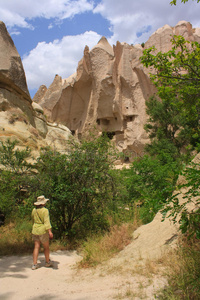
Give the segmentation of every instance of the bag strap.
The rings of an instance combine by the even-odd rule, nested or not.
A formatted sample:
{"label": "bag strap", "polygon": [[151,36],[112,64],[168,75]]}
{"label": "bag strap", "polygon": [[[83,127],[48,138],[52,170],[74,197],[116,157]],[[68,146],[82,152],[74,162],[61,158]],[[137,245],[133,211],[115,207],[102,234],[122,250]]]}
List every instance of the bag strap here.
{"label": "bag strap", "polygon": [[42,225],[43,223],[37,211],[37,209],[35,209],[38,217],[40,219],[41,223]]}

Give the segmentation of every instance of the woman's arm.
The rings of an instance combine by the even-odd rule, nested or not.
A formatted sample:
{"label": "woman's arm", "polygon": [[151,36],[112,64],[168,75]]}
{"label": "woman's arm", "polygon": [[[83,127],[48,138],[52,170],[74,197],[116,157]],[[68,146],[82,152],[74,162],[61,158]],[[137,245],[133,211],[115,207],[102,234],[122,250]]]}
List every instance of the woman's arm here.
{"label": "woman's arm", "polygon": [[52,227],[51,226],[49,214],[49,212],[47,208],[45,212],[44,223],[45,227],[49,234],[49,238],[51,239],[53,238],[53,234],[51,230]]}

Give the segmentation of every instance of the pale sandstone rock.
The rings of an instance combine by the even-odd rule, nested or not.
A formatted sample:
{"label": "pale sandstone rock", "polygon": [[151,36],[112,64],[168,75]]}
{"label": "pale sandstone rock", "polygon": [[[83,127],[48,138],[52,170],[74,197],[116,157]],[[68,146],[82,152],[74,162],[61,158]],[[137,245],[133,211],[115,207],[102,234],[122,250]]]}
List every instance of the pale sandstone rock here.
{"label": "pale sandstone rock", "polygon": [[47,90],[47,87],[45,85],[41,85],[40,87],[33,98],[34,103],[35,102],[39,102],[44,96]]}
{"label": "pale sandstone rock", "polygon": [[[71,133],[67,127],[51,126],[51,124],[47,124],[43,109],[39,104],[31,100],[28,90],[24,71],[21,59],[9,34],[3,22],[0,22],[0,140],[5,142],[8,138],[11,140],[18,140],[18,147],[20,148],[28,147],[32,149],[32,152],[35,157],[39,155],[40,148],[56,144],[57,149],[62,150],[66,150],[66,143],[62,143],[68,139]],[[54,86],[59,87],[59,82],[62,83],[62,79],[57,75],[54,82],[47,91],[46,86],[42,86],[36,95],[38,99],[41,99],[46,93],[51,95],[51,105],[53,101],[53,95],[52,90],[55,92]],[[60,91],[58,87],[58,93]]]}
{"label": "pale sandstone rock", "polygon": [[[21,110],[21,113],[23,113],[27,116],[28,120],[32,126],[35,126],[33,109],[31,103],[31,98],[28,98],[24,97],[25,93],[21,93],[21,90],[17,91],[13,87],[11,80],[9,83],[9,86],[4,83],[6,82],[1,81],[0,92],[0,112],[1,110],[3,111],[8,110],[12,108],[17,108]],[[0,69],[0,73],[1,75],[1,71]]]}
{"label": "pale sandstone rock", "polygon": [[13,42],[8,32],[4,23],[0,21],[0,57],[4,57],[0,61],[0,80],[9,85],[10,81],[12,86],[15,85],[22,91],[26,93],[28,97],[29,95],[28,89],[27,87],[25,75],[20,56],[17,51]]}
{"label": "pale sandstone rock", "polygon": [[157,52],[161,51],[162,52],[166,52],[170,50],[172,45],[171,43],[171,39],[172,39],[174,35],[180,35],[182,36],[189,41],[199,41],[200,37],[200,35],[199,28],[195,29],[193,29],[191,23],[184,21],[179,21],[175,27],[171,27],[168,25],[166,25],[161,28],[160,28],[154,33],[152,35],[149,39],[145,44],[145,49],[149,48],[150,47],[155,46]]}
{"label": "pale sandstone rock", "polygon": [[[29,147],[34,150],[32,151],[38,150],[38,146],[40,142],[41,138],[38,133],[36,129],[29,123],[27,121],[24,115],[24,120],[23,118],[23,114],[20,119],[20,111],[14,113],[11,109],[11,111],[1,111],[0,114],[1,125],[0,126],[0,140],[5,142],[8,139],[12,140],[10,141],[18,140],[19,144],[19,146],[24,147]],[[16,116],[16,120],[15,118],[14,116]]]}
{"label": "pale sandstone rock", "polygon": [[67,147],[66,142],[72,134],[69,129],[62,125],[48,123],[43,120],[38,118],[37,123],[40,119],[40,123],[37,128],[33,127],[29,122],[28,124],[26,117],[23,115],[20,116],[20,112],[16,113],[15,111],[16,120],[13,116],[13,111],[0,111],[0,141],[6,142],[8,138],[12,141],[17,140],[18,142],[17,147],[21,149],[28,147],[31,149],[32,156],[35,158],[39,157],[41,147],[45,147],[49,146],[58,151],[63,152],[67,152]]}
{"label": "pale sandstone rock", "polygon": [[[41,104],[49,121],[55,121],[66,125],[73,133],[79,137],[84,134],[91,128],[97,127],[99,133],[104,132],[110,132],[119,150],[125,153],[130,161],[136,156],[141,156],[143,153],[144,146],[149,140],[144,128],[147,119],[145,103],[156,91],[149,78],[149,69],[144,68],[140,62],[140,57],[143,52],[142,46],[138,44],[134,46],[118,42],[115,46],[111,47],[105,37],[102,37],[98,44],[89,50],[88,46],[85,47],[83,57],[78,64],[77,72],[68,78],[63,79],[57,75],[49,89],[45,92],[43,97],[34,97],[37,102]],[[200,33],[198,29],[193,29],[191,23],[184,21],[180,21],[174,28],[166,25],[156,31],[145,44],[145,49],[155,45],[157,51],[165,52],[171,49],[171,40],[174,35],[182,35],[187,39],[191,41],[199,41],[200,37]]]}
{"label": "pale sandstone rock", "polygon": [[155,47],[158,53],[159,51],[163,52],[166,52],[170,50],[171,48],[171,40],[174,34],[173,28],[168,25],[166,25],[161,28],[160,28],[154,33],[153,33],[149,39],[145,44],[145,49],[149,48],[150,47],[155,46]]}
{"label": "pale sandstone rock", "polygon": [[188,22],[183,21],[179,21],[177,25],[175,26],[174,30],[174,34],[176,35],[180,35],[184,37],[186,39],[192,41],[194,41],[194,37],[193,32],[192,24]]}
{"label": "pale sandstone rock", "polygon": [[[60,123],[69,128],[76,136],[80,137],[96,126],[99,135],[104,131],[109,132],[120,151],[124,152],[128,159],[132,161],[135,156],[141,156],[143,153],[144,145],[149,141],[146,133],[143,128],[146,121],[146,108],[145,103],[156,91],[149,78],[149,69],[144,68],[140,63],[140,59],[143,49],[141,45],[129,45],[126,43],[118,43],[112,47],[108,42],[105,37],[102,37],[98,44],[90,50],[87,45],[84,50],[84,56],[78,64],[77,71],[68,78],[64,79],[57,75],[48,89],[42,85],[34,97],[34,103],[30,98],[27,88],[23,67],[18,53],[3,23],[0,23],[0,38],[2,42],[0,48],[0,53],[4,58],[4,53],[6,49],[5,45],[8,44],[8,50],[5,55],[5,61],[1,60],[0,68],[0,77],[1,81],[0,90],[0,111],[10,111],[14,108],[20,108],[20,115],[24,113],[28,118],[27,122],[30,123],[40,137],[44,139],[47,137],[49,128],[46,121]],[[193,29],[190,23],[181,20],[174,28],[167,25],[157,30],[149,39],[145,44],[145,48],[155,45],[157,51],[168,51],[171,46],[170,40],[174,34],[181,34],[188,39],[192,41],[200,41],[200,29]]]}
{"label": "pale sandstone rock", "polygon": [[37,112],[43,114],[44,114],[44,111],[42,107],[40,107],[42,106],[37,103],[33,101],[32,104],[33,109]]}
{"label": "pale sandstone rock", "polygon": [[200,43],[200,28],[196,28],[195,30],[194,28],[194,34],[193,32],[194,38],[194,40],[199,43]]}
{"label": "pale sandstone rock", "polygon": [[1,56],[0,63],[0,109],[3,110],[13,107],[17,107],[21,109],[27,116],[29,118],[29,122],[34,126],[33,110],[31,104],[32,101],[29,94],[28,90],[24,71],[20,56],[17,51],[13,42],[8,32],[4,23],[0,21],[0,58]]}
{"label": "pale sandstone rock", "polygon": [[66,126],[58,124],[52,123],[47,123],[48,132],[45,139],[46,144],[52,148],[62,153],[67,153],[67,149],[68,149],[66,141],[72,136],[71,133],[71,132]]}

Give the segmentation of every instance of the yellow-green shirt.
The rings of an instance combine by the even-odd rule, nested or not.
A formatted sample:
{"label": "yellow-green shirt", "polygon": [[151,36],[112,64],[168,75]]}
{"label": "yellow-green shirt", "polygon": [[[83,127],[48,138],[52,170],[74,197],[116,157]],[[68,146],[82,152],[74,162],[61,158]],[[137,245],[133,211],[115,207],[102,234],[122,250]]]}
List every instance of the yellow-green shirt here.
{"label": "yellow-green shirt", "polygon": [[49,212],[47,208],[43,207],[41,208],[34,208],[31,215],[33,224],[32,230],[32,234],[37,235],[41,235],[46,233],[51,227],[50,219],[49,216]]}

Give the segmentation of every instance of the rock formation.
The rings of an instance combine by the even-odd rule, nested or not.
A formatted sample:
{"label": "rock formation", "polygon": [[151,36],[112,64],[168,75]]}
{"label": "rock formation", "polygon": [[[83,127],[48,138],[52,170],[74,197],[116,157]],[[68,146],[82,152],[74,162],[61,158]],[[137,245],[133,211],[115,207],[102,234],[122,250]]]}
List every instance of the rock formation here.
{"label": "rock formation", "polygon": [[[149,69],[145,69],[139,61],[144,48],[140,45],[130,45],[118,42],[113,48],[103,36],[96,46],[89,50],[88,46],[85,47],[83,57],[78,64],[77,71],[68,78],[63,80],[58,74],[49,88],[41,85],[32,102],[29,94],[23,67],[21,59],[9,34],[4,24],[0,21],[0,56],[4,59],[0,59],[0,139],[4,140],[8,138],[20,140],[22,146],[30,146],[37,151],[42,146],[56,144],[59,149],[63,149],[65,140],[69,137],[70,131],[79,138],[90,129],[96,128],[99,134],[106,131],[116,144],[119,150],[123,152],[130,161],[136,156],[142,155],[144,146],[148,141],[148,137],[143,128],[146,121],[145,103],[156,91],[149,78]],[[174,34],[183,36],[190,41],[200,41],[200,28],[194,29],[190,23],[181,20],[174,28],[166,25],[155,32],[144,45],[145,49],[154,45],[158,51],[168,51],[171,47],[171,39]]]}
{"label": "rock formation", "polygon": [[[115,46],[111,47],[105,37],[102,37],[98,44],[90,50],[87,45],[84,50],[84,55],[78,65],[76,73],[66,79],[62,79],[59,75],[56,75],[54,80],[48,89],[44,86],[40,87],[33,100],[39,103],[43,108],[48,120],[58,122],[67,126],[73,133],[79,137],[91,128],[96,126],[99,132],[108,132],[115,142],[120,151],[124,152],[130,160],[135,156],[141,155],[145,145],[148,141],[148,137],[143,128],[146,121],[145,101],[156,92],[155,88],[151,83],[149,77],[149,71],[142,66],[140,62],[140,57],[143,53],[143,49],[141,45],[130,45],[118,42]],[[173,28],[167,25],[157,30],[149,39],[145,44],[145,49],[154,45],[158,51],[168,51],[171,47],[171,39],[173,35],[182,35],[187,39],[191,41],[200,41],[200,29],[193,29],[191,24],[185,21],[181,21]]]}
{"label": "rock formation", "polygon": [[69,129],[64,126],[50,123],[45,120],[43,109],[37,103],[33,103],[28,90],[24,71],[21,59],[4,23],[0,21],[0,140],[4,141],[8,139],[14,140],[18,140],[19,144],[18,147],[24,147],[29,146],[37,156],[40,147],[49,145],[54,146],[59,150],[64,150],[64,143],[71,133]]}
{"label": "rock formation", "polygon": [[33,110],[31,105],[32,101],[28,91],[24,70],[22,64],[21,59],[9,34],[4,23],[0,21],[0,58],[1,56],[0,63],[0,108],[1,112],[8,110],[12,106],[17,106],[26,114],[30,122],[34,127]]}

